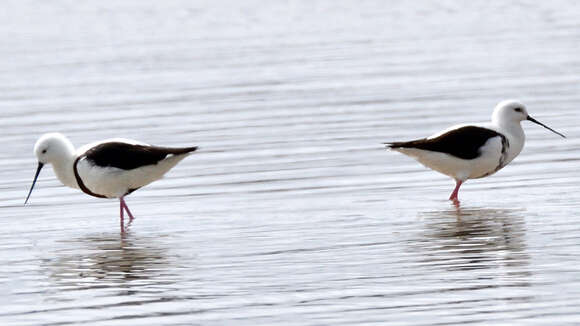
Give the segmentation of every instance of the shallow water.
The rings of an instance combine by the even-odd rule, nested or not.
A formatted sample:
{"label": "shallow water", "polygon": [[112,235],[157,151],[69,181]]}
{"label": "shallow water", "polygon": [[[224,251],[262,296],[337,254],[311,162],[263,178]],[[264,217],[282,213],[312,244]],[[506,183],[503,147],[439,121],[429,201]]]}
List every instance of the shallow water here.
{"label": "shallow water", "polygon": [[[580,199],[578,195],[580,146],[580,86],[580,7],[575,1],[527,2],[471,2],[295,1],[291,2],[233,1],[52,1],[48,2],[8,0],[0,14],[0,120],[1,136],[0,319],[3,325],[351,325],[576,324],[580,318]],[[118,202],[92,198],[59,184],[50,168],[43,171],[28,206],[22,207],[36,164],[31,148],[40,133],[62,131],[77,145],[109,137],[133,138],[159,145],[200,145],[200,151],[182,162],[162,180],[132,194],[127,202],[137,217],[124,235],[118,229]],[[383,150],[380,142],[418,138],[459,122],[488,120],[494,105],[504,98],[520,98],[537,119],[568,135],[566,141],[538,126],[526,123],[527,145],[517,159],[494,176],[465,183],[460,210],[446,200],[454,182],[399,154]]]}

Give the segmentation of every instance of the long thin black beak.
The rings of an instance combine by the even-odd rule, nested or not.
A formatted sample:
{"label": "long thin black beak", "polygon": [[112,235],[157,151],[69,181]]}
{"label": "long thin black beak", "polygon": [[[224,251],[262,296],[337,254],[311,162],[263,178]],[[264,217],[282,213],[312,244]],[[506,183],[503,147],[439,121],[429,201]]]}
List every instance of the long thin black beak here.
{"label": "long thin black beak", "polygon": [[44,165],[43,163],[39,162],[38,165],[34,178],[33,182],[27,197],[24,204],[25,206],[31,194],[38,177],[41,170]]}
{"label": "long thin black beak", "polygon": [[564,138],[566,138],[567,137],[556,131],[540,122],[536,120],[530,116],[528,114],[527,120],[528,120],[541,126],[542,126],[547,129]]}

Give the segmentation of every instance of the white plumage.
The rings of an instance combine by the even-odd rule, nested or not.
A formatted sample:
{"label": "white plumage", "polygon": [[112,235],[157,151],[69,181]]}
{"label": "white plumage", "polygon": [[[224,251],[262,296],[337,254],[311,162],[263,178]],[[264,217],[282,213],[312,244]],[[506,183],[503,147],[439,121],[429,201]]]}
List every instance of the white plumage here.
{"label": "white plumage", "polygon": [[50,133],[42,135],[35,144],[34,151],[39,163],[32,185],[25,202],[27,202],[33,189],[41,169],[46,164],[51,164],[58,179],[66,186],[79,189],[92,196],[107,198],[120,198],[120,211],[122,224],[124,209],[133,220],[133,216],[124,201],[124,196],[160,178],[178,163],[198,148],[196,147],[172,148],[153,146],[133,140],[118,138],[101,141],[85,145],[76,150],[70,141],[63,135],[59,133]]}
{"label": "white plumage", "polygon": [[412,141],[387,143],[390,149],[398,151],[415,159],[425,166],[441,173],[449,176],[456,180],[456,187],[449,199],[458,203],[458,192],[461,185],[465,180],[480,178],[491,175],[509,164],[522,151],[525,141],[525,135],[520,122],[524,120],[529,120],[546,128],[563,137],[564,136],[529,116],[526,107],[520,102],[513,100],[499,102],[493,112],[491,122],[487,123],[466,124],[456,125],[426,138]]}

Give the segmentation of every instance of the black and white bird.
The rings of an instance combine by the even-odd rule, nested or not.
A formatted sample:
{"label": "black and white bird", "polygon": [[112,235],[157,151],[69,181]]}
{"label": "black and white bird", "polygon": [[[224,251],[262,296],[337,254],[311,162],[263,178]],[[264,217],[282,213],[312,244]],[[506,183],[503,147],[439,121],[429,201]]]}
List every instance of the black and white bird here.
{"label": "black and white bird", "polygon": [[34,153],[38,160],[38,165],[31,188],[25,201],[25,205],[31,194],[40,172],[45,164],[51,164],[58,179],[66,186],[79,189],[91,196],[102,198],[119,198],[121,226],[123,229],[123,213],[125,210],[132,221],[133,216],[124,200],[125,196],[142,187],[161,178],[167,172],[196,149],[197,147],[174,148],[153,146],[130,139],[110,139],[85,145],[76,150],[72,143],[63,135],[59,133],[46,133],[39,138],[34,147]]}
{"label": "black and white bird", "polygon": [[504,167],[514,159],[522,151],[525,141],[525,135],[520,122],[526,120],[536,123],[565,138],[564,135],[537,121],[529,115],[526,108],[521,102],[513,100],[507,100],[499,103],[494,109],[490,123],[465,124],[453,126],[441,132],[425,138],[411,141],[385,143],[388,148],[400,152],[413,158],[425,166],[455,179],[456,186],[449,199],[457,204],[459,188],[466,180],[481,178],[491,175]]}

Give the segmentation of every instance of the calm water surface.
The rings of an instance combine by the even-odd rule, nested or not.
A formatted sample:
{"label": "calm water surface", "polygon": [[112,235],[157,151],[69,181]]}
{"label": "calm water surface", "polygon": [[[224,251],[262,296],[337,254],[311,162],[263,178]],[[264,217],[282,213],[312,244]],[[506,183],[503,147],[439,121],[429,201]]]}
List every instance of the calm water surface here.
{"label": "calm water surface", "polygon": [[[580,3],[573,1],[467,2],[347,1],[63,1],[7,0],[0,12],[0,194],[0,320],[3,325],[477,325],[570,325],[580,323],[580,198],[578,194],[580,154]],[[27,207],[22,206],[36,166],[31,147],[40,134],[51,131],[65,132],[77,146],[107,137],[127,137],[162,145],[200,145],[200,149],[161,180],[127,198],[136,218],[126,234],[119,233],[117,201],[96,199],[60,185],[51,169],[44,170]],[[503,98],[521,98],[536,118],[569,136],[566,141],[535,125],[524,123],[529,142],[516,161],[492,177],[470,181],[462,189],[460,210],[446,200],[454,185],[450,179],[428,170],[403,155],[383,150],[380,142],[418,138],[459,122],[488,120],[494,105]]]}

